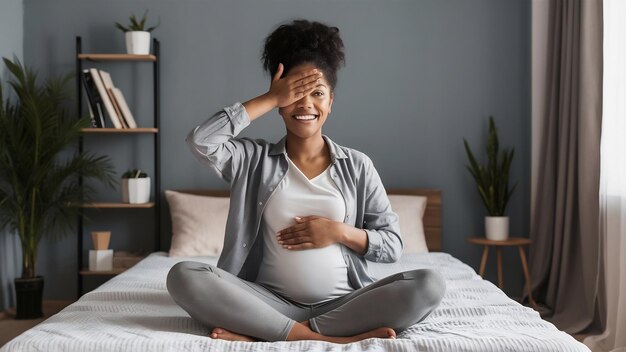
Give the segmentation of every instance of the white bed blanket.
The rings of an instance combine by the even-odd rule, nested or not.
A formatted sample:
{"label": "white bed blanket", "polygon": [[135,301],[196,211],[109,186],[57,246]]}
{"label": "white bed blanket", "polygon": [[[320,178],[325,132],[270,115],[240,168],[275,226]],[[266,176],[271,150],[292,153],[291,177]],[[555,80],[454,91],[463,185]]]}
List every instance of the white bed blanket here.
{"label": "white bed blanket", "polygon": [[162,252],[152,254],[132,268],[112,279],[37,326],[25,332],[4,346],[0,351],[250,351],[554,351],[590,351],[585,346],[540,317],[537,312],[512,300],[490,282],[480,278],[472,268],[447,253],[405,254],[399,262],[391,264],[370,264],[370,271],[378,278],[400,271],[426,267],[436,269],[445,277],[447,285],[446,293],[439,307],[423,321],[400,333],[396,340],[370,339],[347,345],[334,344],[318,341],[276,342],[229,342],[207,338],[208,330],[193,320],[173,302],[166,289],[165,280],[169,268],[178,261],[190,259],[216,264],[216,258],[195,258],[168,257]]}

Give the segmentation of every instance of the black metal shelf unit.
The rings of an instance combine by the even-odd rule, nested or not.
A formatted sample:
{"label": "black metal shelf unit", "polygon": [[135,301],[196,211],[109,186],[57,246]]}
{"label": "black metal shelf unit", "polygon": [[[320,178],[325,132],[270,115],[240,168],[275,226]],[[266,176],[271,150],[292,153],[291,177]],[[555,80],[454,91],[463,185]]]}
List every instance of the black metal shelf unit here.
{"label": "black metal shelf unit", "polygon": [[[160,93],[160,42],[155,38],[152,39],[153,58],[140,58],[131,56],[123,57],[126,55],[108,55],[109,56],[118,56],[114,58],[107,58],[107,55],[95,55],[92,58],[87,55],[82,55],[82,45],[81,36],[76,36],[76,83],[78,116],[83,116],[83,109],[81,76],[83,68],[83,61],[121,61],[125,62],[144,61],[152,62],[153,66],[153,102],[154,120],[153,122],[156,132],[152,132],[154,144],[154,167],[155,173],[153,185],[154,208],[155,230],[154,238],[155,244],[155,251],[160,250],[160,226],[161,206],[160,191],[161,187],[160,150],[160,105],[159,101]],[[77,299],[82,295],[83,285],[83,277],[80,273],[83,267],[83,256],[84,252],[83,245],[84,238],[83,227],[83,212],[86,208],[82,208],[78,220],[77,253],[78,251],[77,270],[77,277],[78,281],[77,294]],[[83,151],[83,140],[84,136],[79,137],[78,149],[79,153]],[[135,135],[135,133],[126,133],[122,135]],[[84,180],[79,179],[81,187]]]}

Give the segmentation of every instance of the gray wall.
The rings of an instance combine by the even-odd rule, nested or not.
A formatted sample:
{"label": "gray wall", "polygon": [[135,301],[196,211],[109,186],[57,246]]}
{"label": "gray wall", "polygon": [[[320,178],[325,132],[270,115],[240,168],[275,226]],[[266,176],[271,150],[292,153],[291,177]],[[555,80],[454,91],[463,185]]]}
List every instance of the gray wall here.
{"label": "gray wall", "polygon": [[[0,58],[5,57],[12,60],[16,58],[22,61],[23,53],[23,0],[4,0],[0,2]],[[21,259],[19,241],[15,233],[0,229],[0,312],[15,304],[13,281],[14,277],[21,273]],[[3,85],[3,91],[6,99],[9,92],[8,84],[6,84],[9,72],[5,67],[4,62],[0,62],[0,81]]]}
{"label": "gray wall", "polygon": [[[2,33],[0,44],[0,57],[6,57],[12,59],[14,55],[21,60],[23,51],[23,0],[4,0],[0,2],[0,33]],[[6,73],[3,63],[0,70],[0,77],[6,78]]]}
{"label": "gray wall", "polygon": [[[263,39],[278,24],[301,16],[339,26],[346,48],[347,65],[340,73],[333,111],[323,131],[340,144],[363,151],[372,158],[386,187],[431,187],[443,190],[443,249],[476,268],[480,259],[481,249],[465,243],[465,237],[483,234],[483,208],[467,169],[462,141],[465,136],[475,149],[483,147],[489,114],[495,116],[500,132],[502,145],[516,148],[511,177],[520,183],[508,209],[513,236],[528,236],[530,140],[530,2],[522,0],[367,1],[163,1],[27,0],[24,4],[24,56],[27,63],[46,75],[74,70],[75,36],[82,36],[84,52],[123,52],[123,34],[113,27],[114,21],[124,21],[131,12],[140,14],[148,8],[153,19],[160,15],[162,25],[153,34],[162,42],[162,188],[224,188],[228,186],[194,160],[184,143],[186,132],[218,109],[235,101],[244,101],[267,91],[270,79],[262,73],[259,58]],[[47,278],[45,296],[52,298],[72,298],[75,293],[75,237],[69,236],[59,242],[42,244],[39,269]],[[92,212],[94,220],[85,229],[113,229],[113,247],[136,249],[153,245],[150,211],[131,210]],[[116,84],[124,91],[141,126],[151,123],[151,73],[149,64],[98,64],[111,73]],[[151,172],[151,136],[89,137],[88,146],[113,156],[119,173],[137,165]],[[242,135],[276,141],[285,134],[284,126],[275,111],[253,123]],[[511,296],[520,296],[523,281],[516,251],[505,252],[505,289]],[[163,209],[163,234],[170,232],[167,207]],[[101,199],[119,199],[117,191],[106,191]],[[495,262],[489,262],[490,278],[495,278]]]}

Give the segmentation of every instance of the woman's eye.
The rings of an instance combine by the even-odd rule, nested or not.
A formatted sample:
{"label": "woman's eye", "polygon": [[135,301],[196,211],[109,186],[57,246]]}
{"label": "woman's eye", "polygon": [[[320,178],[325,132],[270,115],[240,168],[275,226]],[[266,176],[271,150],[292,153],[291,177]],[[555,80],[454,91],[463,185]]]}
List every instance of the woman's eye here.
{"label": "woman's eye", "polygon": [[313,94],[317,96],[323,96],[324,94],[323,92],[319,91],[315,91]]}

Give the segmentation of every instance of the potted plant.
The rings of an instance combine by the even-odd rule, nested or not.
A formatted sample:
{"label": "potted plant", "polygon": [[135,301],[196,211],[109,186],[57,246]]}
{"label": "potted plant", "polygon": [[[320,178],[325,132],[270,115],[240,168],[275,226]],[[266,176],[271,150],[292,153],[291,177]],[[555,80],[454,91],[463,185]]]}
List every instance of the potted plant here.
{"label": "potted plant", "polygon": [[81,185],[79,177],[102,181],[111,186],[116,185],[112,165],[108,157],[97,156],[83,152],[69,153],[68,148],[76,143],[83,129],[91,126],[90,117],[78,117],[66,108],[68,97],[66,86],[72,75],[59,78],[49,78],[43,85],[38,84],[35,72],[22,66],[19,61],[13,62],[4,57],[4,62],[13,78],[9,82],[17,97],[11,101],[4,98],[0,83],[0,229],[8,228],[10,234],[17,233],[20,239],[23,257],[23,268],[21,278],[15,278],[15,286],[17,302],[17,319],[23,319],[41,317],[43,278],[36,273],[38,243],[44,237],[58,238],[67,233],[67,229],[75,225],[76,217],[80,214],[78,204],[91,201],[96,189],[86,184]]}
{"label": "potted plant", "polygon": [[148,28],[145,28],[148,10],[147,9],[141,20],[137,20],[136,16],[133,13],[130,17],[130,25],[124,26],[116,21],[115,26],[119,29],[125,32],[125,36],[127,52],[129,54],[146,55],[150,53],[150,32],[152,31],[160,25],[160,18],[156,25]]}
{"label": "potted plant", "polygon": [[139,204],[148,203],[150,200],[150,179],[145,172],[143,172],[139,169],[133,169],[125,172],[122,176],[122,199],[124,203]]}
{"label": "potted plant", "polygon": [[508,149],[499,150],[498,133],[492,116],[489,116],[489,124],[488,137],[486,147],[488,161],[486,165],[479,164],[473,154],[466,140],[464,138],[464,144],[469,162],[466,166],[476,182],[477,189],[482,200],[489,214],[485,219],[486,238],[493,240],[506,240],[509,235],[509,219],[506,215],[504,217],[506,206],[517,184],[509,189],[509,175],[510,167],[514,154],[514,149],[506,150]]}

